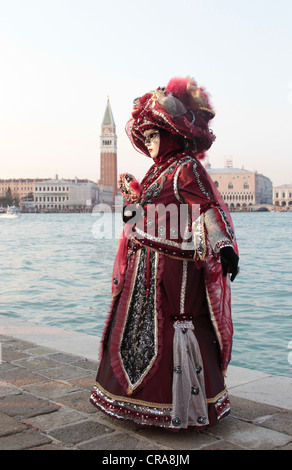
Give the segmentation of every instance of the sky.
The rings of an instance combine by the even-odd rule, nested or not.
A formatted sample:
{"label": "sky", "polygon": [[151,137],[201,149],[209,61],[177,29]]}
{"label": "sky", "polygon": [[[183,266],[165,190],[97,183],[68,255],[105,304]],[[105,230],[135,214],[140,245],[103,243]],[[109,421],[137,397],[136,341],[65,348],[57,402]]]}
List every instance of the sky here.
{"label": "sky", "polygon": [[255,171],[269,177],[275,186],[292,182],[292,145],[291,141],[292,119],[292,0],[149,0],[145,2],[130,0],[0,0],[0,178],[54,178],[57,173],[60,178],[86,178],[96,181],[99,177],[101,124],[109,96],[118,134],[118,173],[128,171],[141,180],[152,161],[134,150],[125,132],[125,125],[131,114],[133,99],[160,86],[166,86],[171,77],[191,76],[210,93],[216,116],[211,124],[217,138],[207,155],[212,168],[223,168],[227,159],[232,159],[234,167]]}

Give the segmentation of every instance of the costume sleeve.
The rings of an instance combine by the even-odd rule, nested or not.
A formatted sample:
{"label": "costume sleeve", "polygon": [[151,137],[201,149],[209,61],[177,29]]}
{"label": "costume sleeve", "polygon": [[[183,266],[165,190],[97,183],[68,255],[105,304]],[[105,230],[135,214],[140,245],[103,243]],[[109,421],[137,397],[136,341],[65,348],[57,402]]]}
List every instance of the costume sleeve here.
{"label": "costume sleeve", "polygon": [[204,220],[206,231],[206,235],[211,246],[213,253],[218,254],[221,248],[227,246],[233,246],[232,242],[225,232],[222,231],[217,219],[215,211],[212,207],[211,209],[207,210],[205,214]]}
{"label": "costume sleeve", "polygon": [[234,235],[229,214],[217,189],[211,179],[202,165],[194,159],[189,159],[182,164],[179,171],[176,176],[177,195],[181,203],[187,204],[189,209],[194,241],[196,251],[200,259],[205,259],[208,243],[211,247],[212,251],[216,257],[222,246],[234,246]]}

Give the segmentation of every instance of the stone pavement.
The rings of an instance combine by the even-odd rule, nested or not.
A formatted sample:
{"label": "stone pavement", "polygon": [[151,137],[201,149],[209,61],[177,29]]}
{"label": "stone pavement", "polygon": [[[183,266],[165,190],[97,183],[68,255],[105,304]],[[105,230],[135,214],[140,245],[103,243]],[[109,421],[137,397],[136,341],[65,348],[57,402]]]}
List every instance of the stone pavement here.
{"label": "stone pavement", "polygon": [[[122,422],[111,419],[94,408],[89,401],[90,391],[94,382],[97,366],[94,360],[6,334],[0,328],[0,339],[2,358],[0,362],[0,450],[95,450],[116,452],[127,451],[165,452],[169,451],[184,452],[194,450],[292,450],[292,410],[291,393],[292,379],[270,376],[266,374],[247,370],[234,368],[229,387],[232,413],[215,427],[203,432],[193,432],[183,431],[174,433],[160,429],[141,428],[129,422]],[[260,391],[259,384],[265,392]],[[262,397],[254,400],[254,396]]]}

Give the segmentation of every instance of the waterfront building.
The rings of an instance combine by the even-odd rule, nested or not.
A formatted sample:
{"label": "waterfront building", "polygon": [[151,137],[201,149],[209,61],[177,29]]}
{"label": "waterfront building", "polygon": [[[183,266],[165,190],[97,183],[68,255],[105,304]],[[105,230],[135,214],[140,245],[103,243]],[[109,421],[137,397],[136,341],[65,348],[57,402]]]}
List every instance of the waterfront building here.
{"label": "waterfront building", "polygon": [[[114,204],[115,198],[117,194],[117,141],[116,128],[110,103],[108,97],[106,107],[101,127],[100,144],[100,178],[99,185],[108,188],[112,188],[112,193],[110,201],[100,201]],[[107,190],[102,193],[108,196],[109,191]]]}
{"label": "waterfront building", "polygon": [[21,178],[17,179],[0,179],[0,198],[5,197],[8,189],[10,188],[12,197],[17,198],[21,201],[21,199],[25,198],[34,192],[34,186],[36,182],[44,181],[41,179],[28,179]]}
{"label": "waterfront building", "polygon": [[292,183],[290,184],[286,184],[274,187],[273,190],[273,204],[276,206],[291,208],[292,206]]}
{"label": "waterfront building", "polygon": [[54,211],[58,212],[81,211],[91,211],[93,206],[98,203],[99,191],[97,183],[87,180],[80,180],[76,178],[74,180],[66,179],[59,179],[57,175],[55,179],[44,180],[35,184],[34,193],[35,209],[38,211]]}
{"label": "waterfront building", "polygon": [[234,210],[247,210],[251,206],[261,204],[273,204],[273,188],[272,181],[267,177],[255,171],[250,171],[243,168],[233,168],[232,160],[227,160],[224,168],[213,169],[209,163],[205,164],[206,169],[220,193],[229,209]]}

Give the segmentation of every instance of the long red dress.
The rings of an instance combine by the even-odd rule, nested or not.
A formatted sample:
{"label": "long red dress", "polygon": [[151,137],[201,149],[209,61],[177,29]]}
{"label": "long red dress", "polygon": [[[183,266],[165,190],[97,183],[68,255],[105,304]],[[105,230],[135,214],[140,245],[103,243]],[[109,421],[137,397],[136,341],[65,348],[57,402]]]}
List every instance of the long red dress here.
{"label": "long red dress", "polygon": [[[144,212],[143,216],[133,227],[126,226],[120,244],[113,272],[113,299],[102,340],[100,360],[95,383],[90,399],[93,405],[116,418],[131,420],[140,425],[158,426],[174,430],[211,427],[230,412],[228,393],[224,381],[224,373],[230,360],[232,343],[232,329],[229,276],[223,278],[218,247],[223,243],[237,248],[230,216],[217,190],[199,161],[186,155],[171,154],[162,164],[154,164],[143,180],[140,204]],[[215,216],[215,224],[221,236],[213,242],[211,230],[213,226],[206,222],[211,210]]]}

